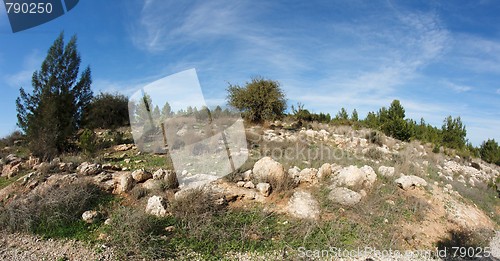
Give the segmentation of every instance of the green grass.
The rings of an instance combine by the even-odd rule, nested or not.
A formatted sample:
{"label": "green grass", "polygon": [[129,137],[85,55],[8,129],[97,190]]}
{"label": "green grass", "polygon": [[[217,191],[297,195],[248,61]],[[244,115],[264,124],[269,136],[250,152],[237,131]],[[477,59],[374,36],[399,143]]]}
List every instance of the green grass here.
{"label": "green grass", "polygon": [[14,178],[8,179],[5,177],[0,177],[0,189],[2,189],[6,187],[16,181],[16,179]]}

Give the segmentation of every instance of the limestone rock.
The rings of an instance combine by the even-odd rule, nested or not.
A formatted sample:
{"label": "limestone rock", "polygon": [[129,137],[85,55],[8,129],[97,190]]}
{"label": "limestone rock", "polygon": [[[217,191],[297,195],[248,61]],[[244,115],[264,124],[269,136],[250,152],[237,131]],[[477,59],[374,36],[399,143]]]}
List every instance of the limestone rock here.
{"label": "limestone rock", "polygon": [[285,178],[285,171],[281,163],[275,161],[269,157],[264,157],[256,162],[254,166],[252,171],[254,176],[258,181],[262,181],[264,182],[272,180],[279,182],[283,181]]}
{"label": "limestone rock", "polygon": [[336,187],[331,190],[331,191],[328,196],[329,199],[333,201],[342,205],[348,206],[352,206],[360,202],[362,196],[361,194],[344,187]]}
{"label": "limestone rock", "polygon": [[296,191],[292,196],[289,201],[287,206],[287,210],[289,214],[293,216],[298,218],[309,219],[318,219],[320,212],[319,204],[317,200],[308,192],[304,191]]}
{"label": "limestone rock", "polygon": [[132,172],[132,177],[135,181],[139,182],[143,182],[147,180],[152,178],[153,177],[151,173],[143,169],[139,169]]}
{"label": "limestone rock", "polygon": [[153,196],[148,199],[148,202],[146,208],[146,213],[160,217],[163,217],[167,215],[167,211],[168,203],[163,197],[159,196]]}
{"label": "limestone rock", "polygon": [[401,188],[405,190],[407,190],[414,187],[427,186],[427,182],[423,179],[419,177],[412,175],[408,175],[410,176],[403,176],[395,180],[396,184]]}
{"label": "limestone rock", "polygon": [[271,191],[271,187],[269,183],[259,183],[256,185],[256,189],[265,197],[268,197],[270,195]]}

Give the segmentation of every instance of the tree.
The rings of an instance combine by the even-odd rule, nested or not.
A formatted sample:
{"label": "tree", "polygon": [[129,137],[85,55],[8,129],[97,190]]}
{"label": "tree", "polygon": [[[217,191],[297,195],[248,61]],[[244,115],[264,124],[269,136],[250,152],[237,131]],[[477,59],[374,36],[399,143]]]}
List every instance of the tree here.
{"label": "tree", "polygon": [[481,158],[482,159],[487,162],[491,163],[495,163],[500,166],[500,148],[497,142],[493,139],[488,139],[488,140],[482,143],[479,149],[479,151]]}
{"label": "tree", "polygon": [[408,141],[413,135],[414,130],[412,122],[405,121],[405,111],[399,100],[393,100],[388,110],[382,110],[386,108],[384,106],[380,111],[380,116],[381,128],[384,133],[397,139],[404,141]]}
{"label": "tree", "polygon": [[101,93],[93,98],[89,105],[89,107],[84,116],[84,126],[91,129],[98,128],[112,129],[120,127],[129,125],[128,100],[126,96],[119,94]]}
{"label": "tree", "polygon": [[72,37],[65,47],[64,42],[64,36],[62,32],[50,48],[40,70],[33,73],[32,80],[33,94],[27,93],[21,86],[20,95],[16,100],[18,125],[26,135],[31,150],[34,155],[46,159],[50,159],[67,148],[67,141],[76,131],[80,127],[84,112],[87,108],[92,98],[91,83],[91,72],[89,67],[83,70],[78,80],[81,59],[77,49],[76,36]]}
{"label": "tree", "polygon": [[466,143],[466,129],[462,122],[460,117],[454,118],[449,116],[443,121],[442,132],[442,138],[443,144],[450,148],[455,149],[461,149],[465,147]]}
{"label": "tree", "polygon": [[227,90],[228,92],[227,100],[229,105],[239,110],[247,120],[254,122],[260,122],[266,120],[274,120],[282,118],[286,109],[286,102],[285,95],[280,86],[279,82],[265,79],[258,77],[246,83],[244,87],[230,84]]}
{"label": "tree", "polygon": [[348,119],[348,114],[345,108],[342,107],[340,111],[337,113],[336,118],[338,120],[347,121]]}
{"label": "tree", "polygon": [[358,113],[356,109],[354,109],[351,116],[351,121],[356,122],[360,121],[359,120],[359,118]]}
{"label": "tree", "polygon": [[169,103],[167,102],[166,102],[161,111],[162,116],[166,118],[172,116],[173,112],[171,107]]}

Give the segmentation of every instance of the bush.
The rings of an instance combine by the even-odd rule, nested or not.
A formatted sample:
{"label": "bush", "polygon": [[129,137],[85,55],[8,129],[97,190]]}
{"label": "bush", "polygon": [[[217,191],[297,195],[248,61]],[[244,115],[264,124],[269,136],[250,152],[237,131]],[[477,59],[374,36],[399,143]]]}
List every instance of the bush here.
{"label": "bush", "polygon": [[261,122],[265,120],[273,120],[280,119],[283,117],[286,106],[286,102],[285,95],[277,81],[267,80],[260,78],[253,78],[244,88],[237,85],[229,85],[227,99],[229,104],[241,111],[246,119],[253,122]]}
{"label": "bush", "polygon": [[479,150],[480,155],[483,160],[489,163],[495,163],[500,166],[500,148],[497,142],[493,139],[488,139],[488,140],[482,143]]}
{"label": "bush", "polygon": [[94,97],[90,103],[89,107],[84,116],[84,126],[92,129],[96,128],[111,129],[129,125],[128,100],[126,96],[119,94],[104,93],[100,93],[98,96]]}
{"label": "bush", "polygon": [[86,129],[85,129],[79,138],[80,147],[87,156],[93,156],[97,149],[97,138],[95,134],[92,130]]}
{"label": "bush", "polygon": [[109,200],[110,196],[101,191],[97,186],[87,181],[77,181],[62,186],[58,185],[54,185],[41,192],[22,195],[4,206],[0,206],[0,227],[9,231],[24,232],[29,232],[49,237],[78,237],[85,233],[89,233],[85,225],[81,219],[82,212],[95,208],[105,200]]}

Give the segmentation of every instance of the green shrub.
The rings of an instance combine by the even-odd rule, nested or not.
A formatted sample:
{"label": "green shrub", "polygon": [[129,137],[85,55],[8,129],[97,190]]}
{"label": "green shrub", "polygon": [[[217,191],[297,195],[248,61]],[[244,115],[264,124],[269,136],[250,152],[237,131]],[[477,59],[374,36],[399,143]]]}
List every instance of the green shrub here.
{"label": "green shrub", "polygon": [[94,97],[90,103],[89,107],[84,116],[84,126],[92,129],[96,128],[111,129],[129,125],[128,98],[125,96],[120,94],[100,93],[98,96]]}
{"label": "green shrub", "polygon": [[98,147],[97,146],[97,138],[94,132],[95,131],[93,131],[89,129],[85,129],[79,138],[80,147],[87,156],[93,156],[95,153]]}

